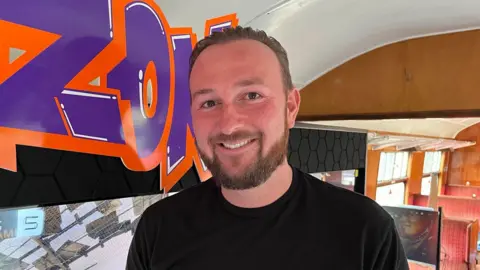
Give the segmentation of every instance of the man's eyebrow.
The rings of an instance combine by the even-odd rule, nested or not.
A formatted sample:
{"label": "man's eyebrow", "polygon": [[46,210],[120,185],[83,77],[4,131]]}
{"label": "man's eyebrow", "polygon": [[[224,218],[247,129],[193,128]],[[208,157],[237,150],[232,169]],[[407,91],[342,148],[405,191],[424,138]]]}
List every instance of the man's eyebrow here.
{"label": "man's eyebrow", "polygon": [[205,88],[207,89],[202,89],[195,91],[192,95],[192,100],[193,100],[199,96],[207,94],[214,92],[214,90],[209,88]]}

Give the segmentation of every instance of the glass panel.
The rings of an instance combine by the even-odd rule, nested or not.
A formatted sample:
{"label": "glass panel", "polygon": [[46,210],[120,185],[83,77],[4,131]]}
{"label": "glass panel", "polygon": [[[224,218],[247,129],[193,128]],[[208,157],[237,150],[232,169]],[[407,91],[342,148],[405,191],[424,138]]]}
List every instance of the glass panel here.
{"label": "glass panel", "polygon": [[404,205],[405,185],[402,181],[402,183],[398,183],[386,186],[379,187],[377,188],[376,197],[376,202],[381,205],[389,206]]}
{"label": "glass panel", "polygon": [[[355,182],[355,170],[350,170],[346,171],[342,171],[342,178],[341,182],[342,186],[354,186]],[[328,179],[327,180],[328,182]]]}
{"label": "glass panel", "polygon": [[435,152],[434,155],[434,160],[432,168],[432,172],[440,172],[440,168],[441,162],[442,152]]}
{"label": "glass panel", "polygon": [[402,169],[401,176],[402,178],[406,178],[407,176],[407,172],[409,164],[409,153],[407,152],[403,152],[403,158]]}
{"label": "glass panel", "polygon": [[386,165],[387,167],[386,158],[386,153],[382,152],[380,156],[379,168],[378,177],[377,176],[378,181],[376,182],[379,182],[385,179]]}
{"label": "glass panel", "polygon": [[[126,258],[132,237],[141,215],[146,208],[166,196],[164,195],[151,195],[110,200],[78,203],[44,207],[16,209],[5,209],[0,211],[0,220],[2,220],[2,230],[6,230],[9,234],[1,233],[0,238],[0,269],[125,269]],[[36,226],[34,231],[18,223],[17,215],[28,215],[30,223]]]}
{"label": "glass panel", "polygon": [[442,153],[441,151],[437,151],[435,152],[426,152],[425,155],[423,171],[424,174],[428,174],[434,172],[440,172],[440,168]]}
{"label": "glass panel", "polygon": [[323,181],[324,179],[324,174],[326,173],[310,173],[310,175],[311,175],[318,179]]}
{"label": "glass panel", "polygon": [[386,167],[385,178],[381,180],[385,180],[388,181],[393,179],[393,171],[394,165],[395,155],[396,154],[391,152],[386,154]]}
{"label": "glass panel", "polygon": [[431,185],[431,176],[426,177],[422,178],[421,187],[421,195],[430,195]]}
{"label": "glass panel", "polygon": [[335,171],[319,173],[311,173],[311,175],[319,179],[319,180],[327,182],[336,186],[344,188],[349,190],[354,191],[355,179],[355,170],[348,170],[344,171]]}
{"label": "glass panel", "polygon": [[403,152],[397,152],[395,155],[394,165],[393,172],[393,179],[397,179],[401,178],[402,170],[403,156]]}
{"label": "glass panel", "polygon": [[432,163],[432,159],[433,157],[432,152],[425,152],[424,162],[423,171],[424,174],[431,173]]}
{"label": "glass panel", "polygon": [[402,179],[407,177],[408,162],[408,158],[409,152],[383,152],[380,157],[378,178],[377,179],[377,183],[385,182],[397,179]]}

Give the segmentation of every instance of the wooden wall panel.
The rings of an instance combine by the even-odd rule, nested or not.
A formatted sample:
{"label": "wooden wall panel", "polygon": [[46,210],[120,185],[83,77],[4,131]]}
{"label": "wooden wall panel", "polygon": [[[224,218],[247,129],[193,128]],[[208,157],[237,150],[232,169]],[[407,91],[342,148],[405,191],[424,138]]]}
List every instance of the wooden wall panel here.
{"label": "wooden wall panel", "polygon": [[409,203],[409,197],[421,193],[421,185],[423,173],[423,169],[425,153],[423,152],[414,152],[410,153],[408,173],[408,179],[406,187],[405,196],[405,201]]}
{"label": "wooden wall panel", "polygon": [[327,73],[311,83],[301,91],[302,101],[298,120],[353,119],[361,119],[440,116],[467,115],[480,115],[480,77],[477,72],[480,68],[480,30],[473,30],[464,32],[419,38],[396,43],[382,47],[355,58]]}
{"label": "wooden wall panel", "polygon": [[441,163],[440,165],[441,171],[439,175],[439,187],[438,194],[440,195],[445,193],[445,185],[447,184],[448,178],[449,168],[451,153],[449,152],[444,152],[442,156]]}
{"label": "wooden wall panel", "polygon": [[367,153],[367,162],[366,173],[367,177],[366,178],[366,196],[367,196],[375,201],[376,195],[377,182],[379,167],[380,156],[381,152],[380,151],[376,151],[368,150]]}
{"label": "wooden wall panel", "polygon": [[470,185],[480,186],[480,123],[479,123],[464,130],[457,135],[456,139],[461,140],[465,140],[476,141],[476,145],[469,147],[459,149],[451,153],[448,176],[448,184],[465,185],[467,181],[470,182]]}

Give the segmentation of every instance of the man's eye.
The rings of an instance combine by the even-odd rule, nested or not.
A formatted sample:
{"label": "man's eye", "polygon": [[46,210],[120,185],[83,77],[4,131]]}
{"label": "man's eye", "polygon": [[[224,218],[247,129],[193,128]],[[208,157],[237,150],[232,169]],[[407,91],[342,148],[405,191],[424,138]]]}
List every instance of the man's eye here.
{"label": "man's eye", "polygon": [[249,99],[253,100],[257,99],[261,97],[260,94],[253,92],[249,92],[246,97],[248,98],[246,99]]}
{"label": "man's eye", "polygon": [[204,102],[201,107],[204,108],[210,108],[216,105],[215,101],[211,100]]}

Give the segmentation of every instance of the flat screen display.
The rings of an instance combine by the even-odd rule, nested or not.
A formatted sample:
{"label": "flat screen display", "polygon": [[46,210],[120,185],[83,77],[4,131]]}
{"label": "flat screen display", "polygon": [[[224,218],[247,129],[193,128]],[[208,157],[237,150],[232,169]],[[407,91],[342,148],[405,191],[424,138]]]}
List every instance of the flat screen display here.
{"label": "flat screen display", "polygon": [[432,269],[436,269],[439,248],[439,225],[440,227],[439,213],[429,208],[410,206],[382,206],[393,218],[403,246],[409,260],[422,264]]}

